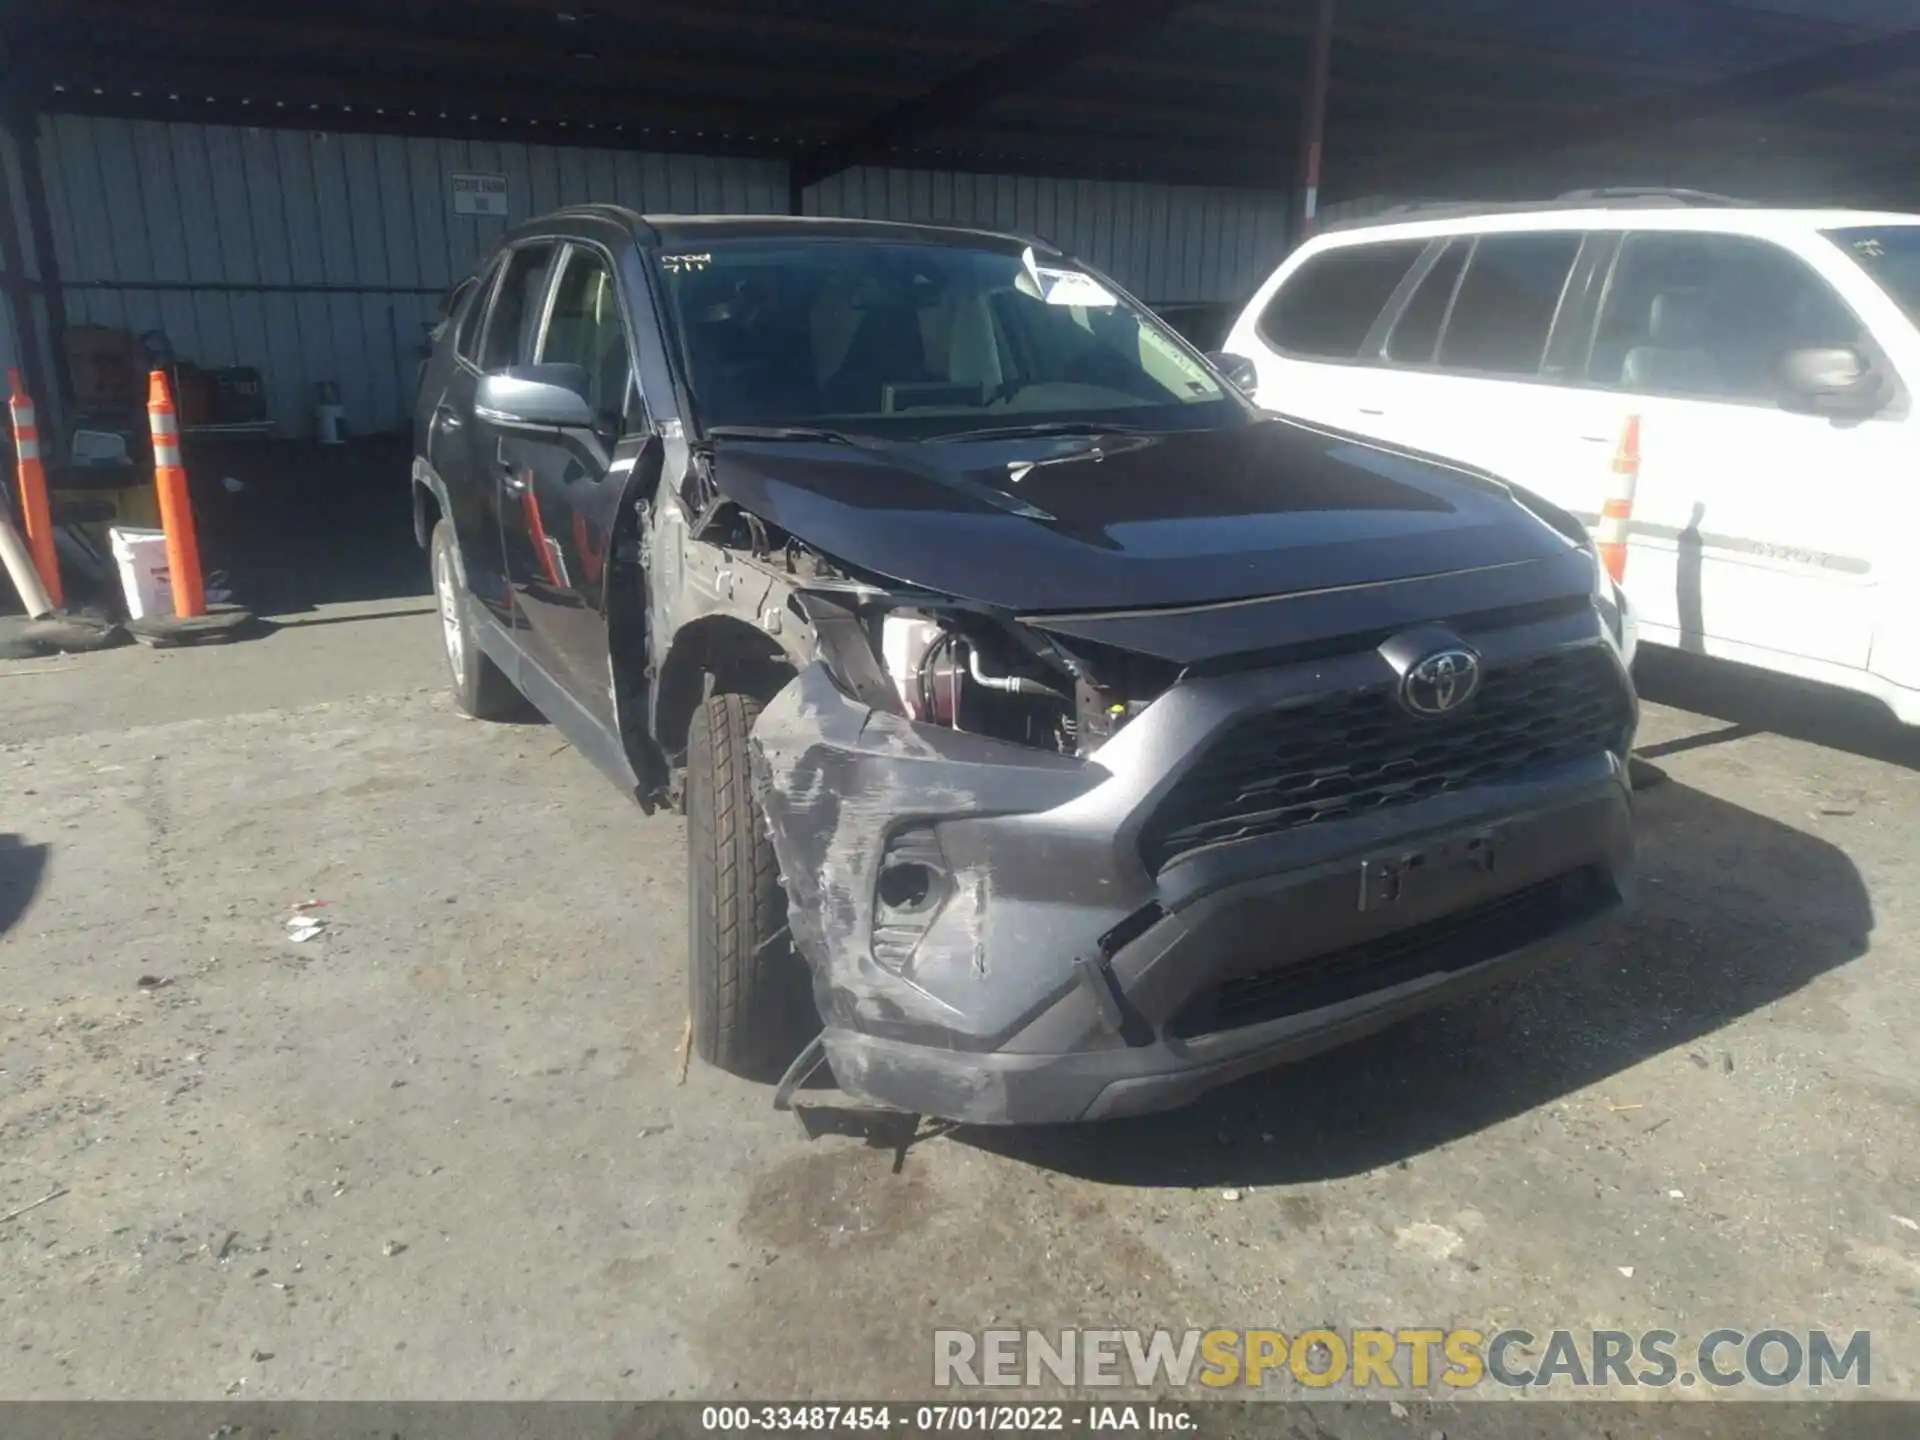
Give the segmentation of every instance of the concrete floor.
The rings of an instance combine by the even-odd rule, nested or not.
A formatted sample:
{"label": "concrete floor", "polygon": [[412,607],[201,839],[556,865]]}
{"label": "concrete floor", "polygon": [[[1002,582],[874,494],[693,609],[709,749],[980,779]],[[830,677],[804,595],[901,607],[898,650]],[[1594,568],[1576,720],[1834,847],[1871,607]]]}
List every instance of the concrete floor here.
{"label": "concrete floor", "polygon": [[[1641,905],[1626,926],[1537,977],[1162,1118],[1063,1132],[959,1133],[894,1154],[842,1135],[807,1143],[762,1089],[701,1068],[675,1083],[685,1006],[682,823],[640,816],[545,726],[468,723],[443,696],[435,619],[413,599],[310,610],[264,638],[225,650],[111,653],[0,665],[0,1215],[61,1188],[60,1198],[0,1225],[0,1398],[382,1398],[925,1395],[935,1326],[1500,1326],[1872,1329],[1875,1393],[1920,1391],[1920,1232],[1919,1128],[1920,898],[1912,874],[1920,747],[1852,708],[1729,676],[1655,665],[1643,741],[1672,781],[1643,795]],[[1461,1433],[1468,1407],[1372,1416],[1381,1434]],[[304,944],[285,937],[292,905],[316,899],[325,932]]]}

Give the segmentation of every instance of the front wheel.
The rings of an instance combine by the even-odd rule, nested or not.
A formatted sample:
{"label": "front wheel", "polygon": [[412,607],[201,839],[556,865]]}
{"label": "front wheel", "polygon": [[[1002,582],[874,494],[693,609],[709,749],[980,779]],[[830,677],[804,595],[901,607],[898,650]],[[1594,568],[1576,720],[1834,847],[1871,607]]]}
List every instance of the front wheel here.
{"label": "front wheel", "polygon": [[511,718],[522,710],[521,698],[504,672],[480,650],[470,618],[470,601],[466,595],[454,529],[447,519],[436,522],[430,541],[432,576],[452,692],[461,711],[474,718],[491,720]]}
{"label": "front wheel", "polygon": [[805,965],[788,934],[786,898],[762,813],[752,794],[747,737],[761,709],[755,699],[739,694],[714,694],[693,717],[687,752],[686,809],[688,820],[690,931],[689,981],[694,1047],[703,1060],[730,1073],[754,1079],[774,1079],[800,1050],[812,1012]]}

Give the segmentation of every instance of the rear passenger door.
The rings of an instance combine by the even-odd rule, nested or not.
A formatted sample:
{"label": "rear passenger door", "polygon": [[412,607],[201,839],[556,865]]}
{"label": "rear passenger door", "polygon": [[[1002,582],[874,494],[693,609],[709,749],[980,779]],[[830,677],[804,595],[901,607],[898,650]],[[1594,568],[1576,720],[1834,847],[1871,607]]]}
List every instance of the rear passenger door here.
{"label": "rear passenger door", "polygon": [[506,594],[490,475],[475,455],[472,422],[479,374],[478,359],[481,338],[501,272],[507,262],[504,257],[488,269],[459,310],[451,364],[441,376],[437,367],[429,370],[429,379],[440,382],[421,442],[425,456],[445,488],[449,512],[447,517],[455,532],[467,587],[491,611],[502,614]]}
{"label": "rear passenger door", "polygon": [[576,241],[561,254],[546,317],[533,352],[533,363],[579,365],[597,421],[592,431],[518,432],[504,439],[502,522],[510,581],[530,629],[528,652],[605,727],[617,733],[611,694],[605,588],[606,562],[624,480],[645,437],[620,291],[611,257],[596,246]]}
{"label": "rear passenger door", "polygon": [[479,377],[526,362],[555,246],[550,241],[535,241],[508,252],[479,337],[470,376],[457,412],[458,434],[463,436],[470,480],[465,485],[473,518],[460,535],[469,588],[501,623],[524,632],[525,625],[508,584],[501,524],[502,479],[506,431],[479,417],[475,407]]}

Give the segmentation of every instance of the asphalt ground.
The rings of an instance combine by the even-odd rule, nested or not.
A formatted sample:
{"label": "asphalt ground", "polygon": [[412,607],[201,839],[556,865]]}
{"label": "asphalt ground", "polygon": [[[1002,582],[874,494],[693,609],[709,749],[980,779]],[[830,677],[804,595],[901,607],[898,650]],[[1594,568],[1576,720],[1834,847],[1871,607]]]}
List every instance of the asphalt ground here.
{"label": "asphalt ground", "polygon": [[[0,1398],[343,1399],[926,1396],[938,1329],[1508,1327],[1542,1337],[1513,1361],[1537,1365],[1552,1330],[1675,1331],[1683,1361],[1711,1329],[1871,1332],[1871,1395],[1911,1397],[1920,1386],[1920,1140],[1915,851],[1920,745],[1866,708],[1725,669],[1651,656],[1642,751],[1668,778],[1640,795],[1640,898],[1633,916],[1531,977],[1169,1115],[1082,1129],[805,1136],[761,1088],[679,1060],[686,1005],[683,823],[639,814],[545,725],[467,722],[448,703],[429,602],[412,596],[301,609],[258,640],[198,651],[125,650],[0,664],[0,1217]],[[1492,1384],[1360,1410],[1343,1434],[1548,1434],[1559,1412],[1472,1403],[1515,1393]],[[1661,1434],[1754,1433],[1725,1406],[1657,1409]],[[1294,1400],[1307,1392],[1276,1370],[1258,1394]],[[1750,1379],[1715,1398],[1785,1395]],[[322,921],[311,940],[290,940],[289,918]]]}

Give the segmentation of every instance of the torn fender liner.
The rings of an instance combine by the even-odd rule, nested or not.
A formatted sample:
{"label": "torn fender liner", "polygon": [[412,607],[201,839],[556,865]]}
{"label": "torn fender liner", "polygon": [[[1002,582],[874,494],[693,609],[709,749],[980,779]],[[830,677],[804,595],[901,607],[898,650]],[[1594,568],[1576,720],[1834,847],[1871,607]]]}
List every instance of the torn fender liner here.
{"label": "torn fender liner", "polygon": [[[788,894],[790,932],[813,969],[821,1015],[830,1025],[985,1046],[1006,1029],[1013,995],[992,972],[985,929],[996,888],[1035,892],[1045,877],[1001,875],[992,848],[964,847],[961,855],[941,852],[941,823],[1044,811],[1065,804],[1094,787],[1106,772],[1080,761],[960,732],[926,727],[867,707],[843,694],[816,662],[766,706],[750,738],[754,778]],[[890,843],[901,837],[904,852],[941,870],[919,925],[887,966],[876,959],[877,889]]]}

